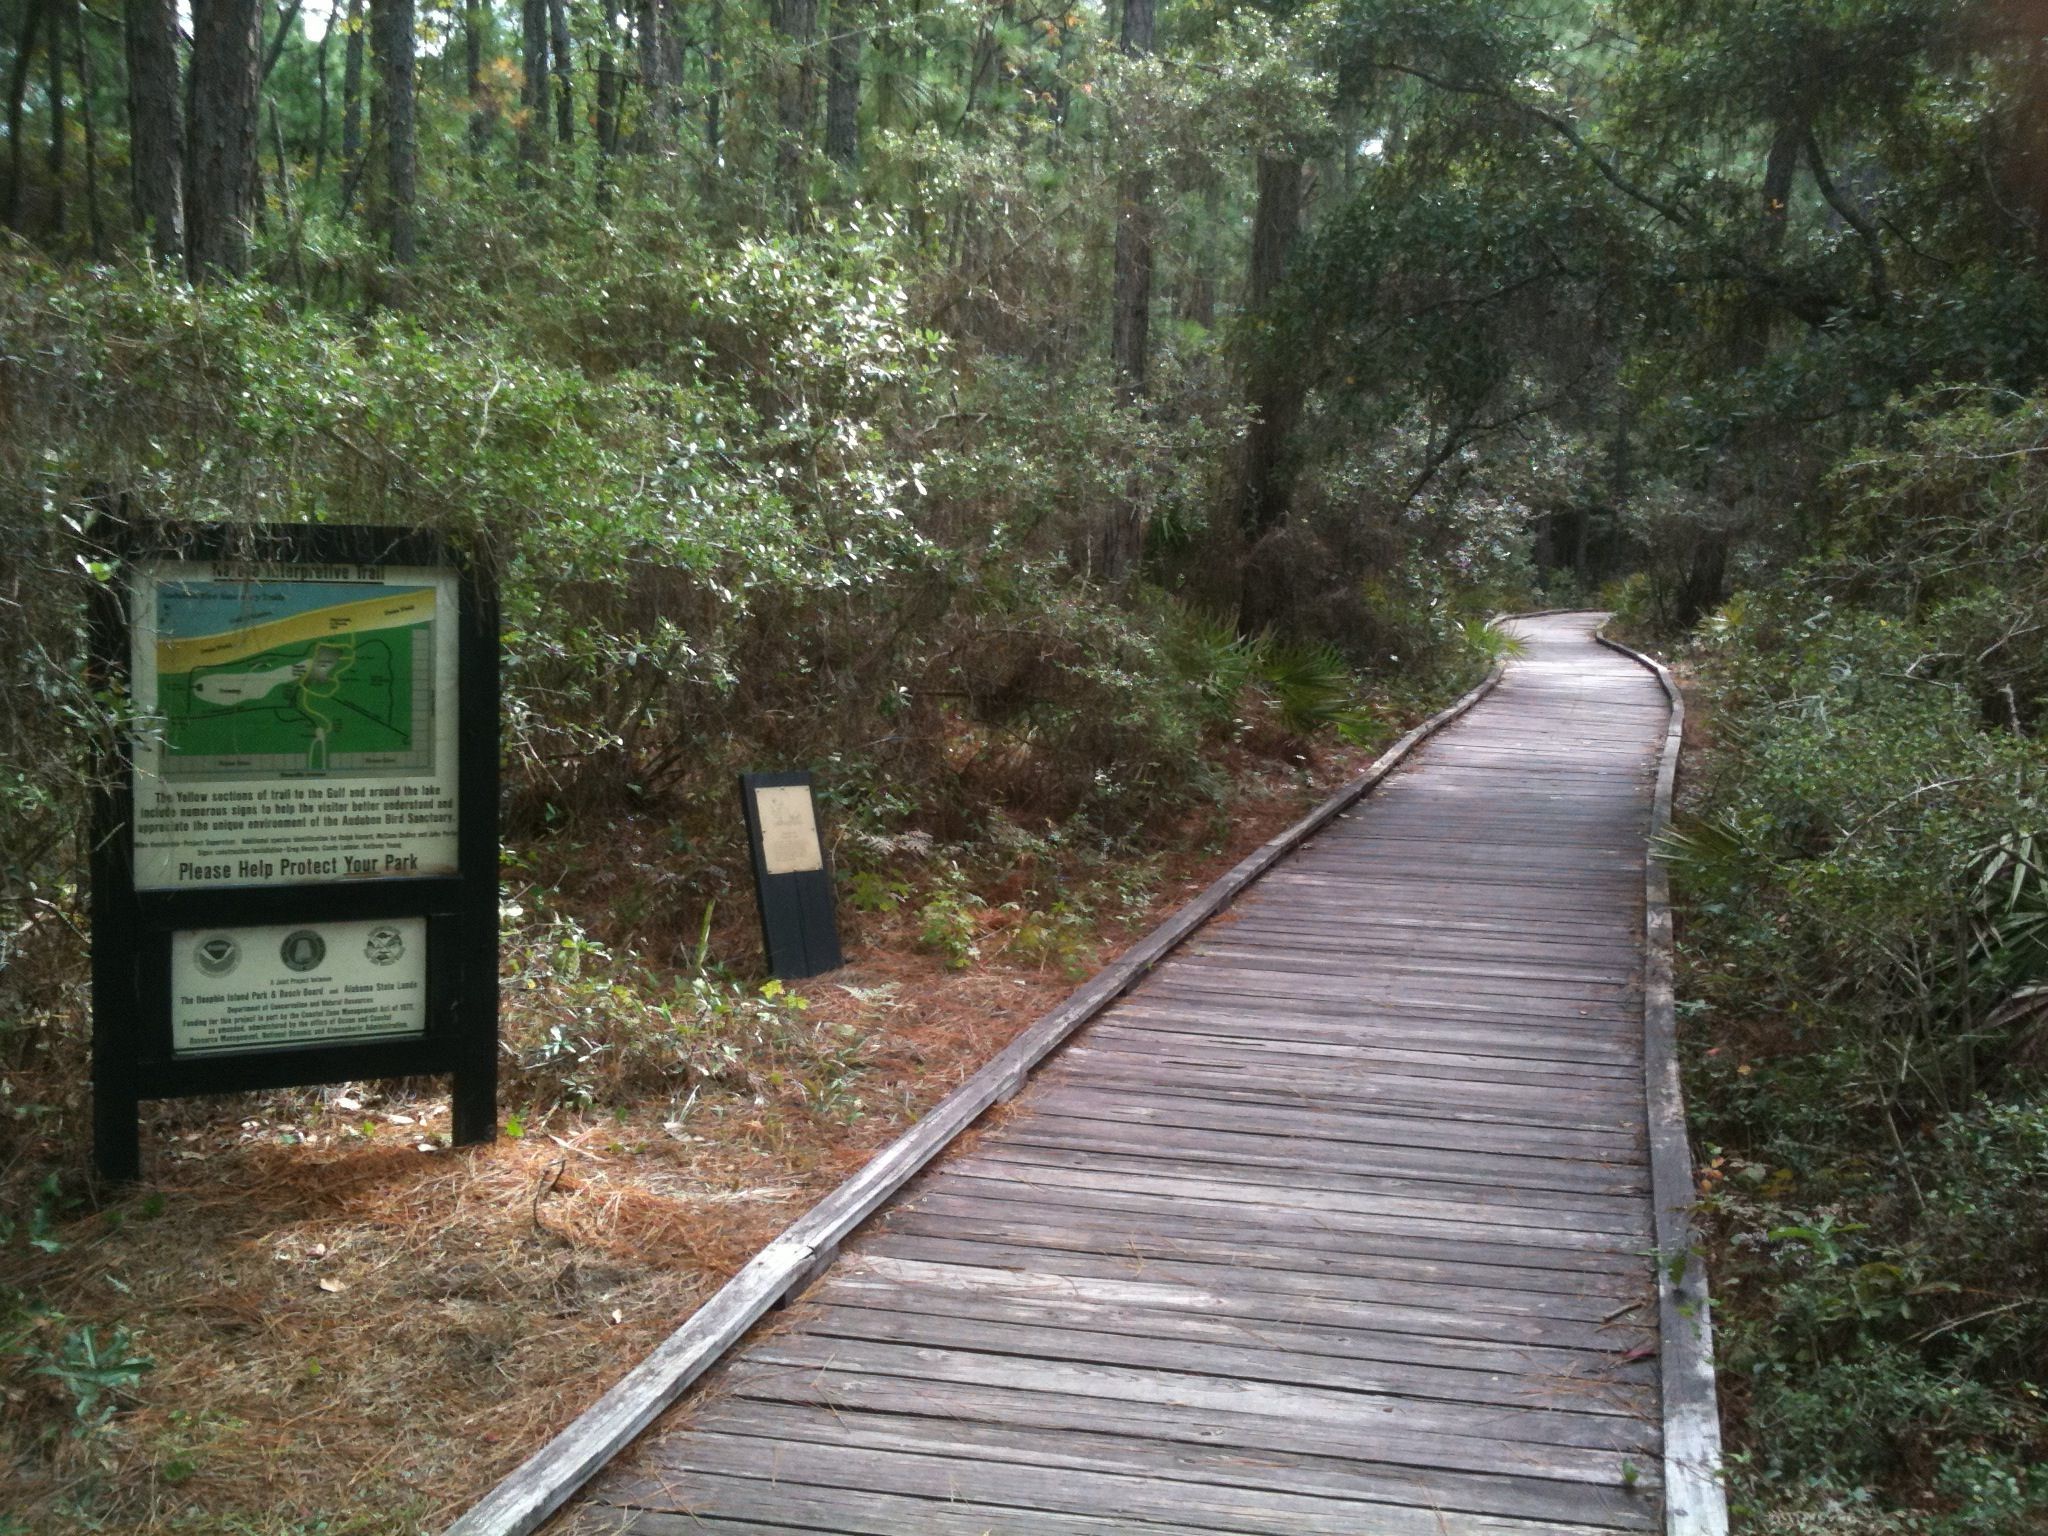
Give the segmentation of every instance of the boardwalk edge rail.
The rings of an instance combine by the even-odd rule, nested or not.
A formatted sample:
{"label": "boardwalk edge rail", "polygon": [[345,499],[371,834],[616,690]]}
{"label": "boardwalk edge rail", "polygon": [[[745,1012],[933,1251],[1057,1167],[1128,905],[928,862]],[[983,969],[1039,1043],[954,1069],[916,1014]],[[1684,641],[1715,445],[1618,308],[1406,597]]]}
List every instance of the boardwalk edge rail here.
{"label": "boardwalk edge rail", "polygon": [[[1728,1529],[1707,1275],[1691,1218],[1694,1195],[1694,1168],[1688,1139],[1675,1025],[1673,936],[1668,872],[1654,851],[1645,859],[1645,1065],[1659,1299],[1660,1375],[1663,1421],[1663,1463],[1667,1536],[1724,1536]],[[1662,685],[1671,709],[1659,763],[1650,829],[1653,840],[1670,825],[1684,721],[1684,699],[1671,671],[1660,662],[1607,637],[1602,627],[1593,638],[1651,671]]]}
{"label": "boardwalk edge rail", "polygon": [[675,1331],[566,1428],[514,1470],[446,1531],[444,1536],[529,1536],[683,1393],[778,1302],[802,1289],[832,1262],[840,1242],[991,1107],[1015,1096],[1037,1065],[1082,1026],[1135,986],[1149,971],[1273,866],[1362,799],[1426,740],[1462,716],[1490,692],[1505,672],[1503,660],[1475,687],[1395,742],[1354,781],[1253,852],[1022,1034],[885,1149],[766,1246]]}

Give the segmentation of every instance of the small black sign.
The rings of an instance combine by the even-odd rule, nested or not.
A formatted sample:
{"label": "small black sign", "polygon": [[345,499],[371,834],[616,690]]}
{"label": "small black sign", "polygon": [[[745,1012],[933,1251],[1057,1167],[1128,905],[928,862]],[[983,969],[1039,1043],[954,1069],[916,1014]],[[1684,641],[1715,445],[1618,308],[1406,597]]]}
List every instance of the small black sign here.
{"label": "small black sign", "polygon": [[803,978],[839,967],[843,962],[837,931],[831,873],[824,853],[809,772],[742,774],[740,790],[755,875],[765,948],[772,973],[781,979]]}
{"label": "small black sign", "polygon": [[155,1098],[446,1072],[454,1077],[453,1136],[458,1143],[488,1140],[495,1133],[497,1036],[498,614],[489,578],[427,535],[371,527],[205,527],[116,524],[95,533],[116,574],[97,594],[92,659],[98,682],[130,701],[132,724],[104,748],[93,803],[94,1158],[106,1177],[139,1174],[138,1102]]}

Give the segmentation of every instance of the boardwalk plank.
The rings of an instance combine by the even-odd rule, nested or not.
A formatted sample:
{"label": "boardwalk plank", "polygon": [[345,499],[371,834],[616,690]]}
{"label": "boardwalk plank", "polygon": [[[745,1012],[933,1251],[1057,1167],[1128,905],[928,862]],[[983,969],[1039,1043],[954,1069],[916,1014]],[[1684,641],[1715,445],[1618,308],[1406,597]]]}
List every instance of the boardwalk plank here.
{"label": "boardwalk plank", "polygon": [[1072,1053],[1042,1076],[1048,1101],[1054,1088],[1090,1083],[1117,1092],[1141,1089],[1206,1103],[1255,1105],[1275,1109],[1298,1107],[1327,1114],[1378,1108],[1400,1114],[1625,1134],[1631,1132],[1634,1107],[1623,1090],[1602,1092],[1576,1085],[1540,1091],[1524,1085],[1465,1080],[1432,1080],[1362,1071],[1288,1072],[1244,1066],[1229,1068],[1163,1059],[1155,1054]]}
{"label": "boardwalk plank", "polygon": [[[840,1370],[829,1372],[764,1366],[750,1361],[735,1366],[726,1383],[731,1396],[746,1401],[829,1408],[837,1418],[870,1413],[946,1416],[953,1423],[983,1422],[1058,1433],[1105,1434],[1167,1445],[1228,1446],[1249,1457],[1277,1454],[1339,1457],[1365,1470],[1387,1469],[1433,1483],[1471,1477],[1500,1478],[1520,1494],[1536,1495],[1549,1484],[1562,1497],[1567,1518],[1592,1519],[1629,1487],[1625,1468],[1638,1467],[1637,1487],[1654,1489],[1655,1468],[1626,1455],[1598,1450],[1550,1461],[1538,1450],[1504,1444],[1403,1433],[1398,1427],[1362,1439],[1354,1427],[1181,1405],[1163,1409],[1085,1397],[1063,1398],[1023,1387],[950,1384],[941,1401],[930,1385],[911,1378]],[[1501,1511],[1533,1514],[1541,1506],[1532,1498]]]}
{"label": "boardwalk plank", "polygon": [[1152,1124],[1310,1137],[1336,1142],[1384,1143],[1417,1148],[1595,1160],[1626,1159],[1642,1146],[1640,1129],[1612,1132],[1546,1127],[1538,1138],[1522,1127],[1490,1125],[1478,1122],[1448,1124],[1430,1117],[1400,1113],[1397,1106],[1378,1105],[1338,1114],[1309,1108],[1181,1100],[1168,1095],[1141,1095],[1063,1084],[1042,1091],[1034,1102],[1041,1106],[1128,1124]]}
{"label": "boardwalk plank", "polygon": [[[1261,1254],[1245,1245],[1210,1247],[1201,1240],[1128,1229],[1088,1229],[1076,1223],[1054,1235],[943,1237],[891,1231],[874,1235],[861,1251],[880,1257],[1053,1278],[1177,1286],[1195,1294],[1242,1297],[1249,1308],[1287,1317],[1310,1317],[1451,1339],[1481,1339],[1596,1352],[1622,1342],[1628,1330],[1605,1321],[1618,1313],[1631,1322],[1654,1277],[1648,1264],[1611,1266],[1605,1287],[1503,1289],[1476,1265],[1469,1280],[1388,1280],[1340,1254],[1312,1253],[1290,1268],[1257,1262]],[[991,1222],[987,1208],[945,1213]]]}
{"label": "boardwalk plank", "polygon": [[1416,1455],[1448,1457],[1444,1465],[1464,1464],[1483,1454],[1506,1449],[1515,1465],[1561,1476],[1581,1462],[1571,1453],[1582,1450],[1622,1455],[1652,1453],[1658,1444],[1654,1426],[1635,1418],[1534,1406],[1515,1408],[1433,1401],[1389,1393],[1285,1385],[1227,1374],[1209,1375],[1177,1369],[1087,1365],[1039,1356],[988,1356],[977,1351],[810,1337],[765,1337],[747,1351],[750,1363],[831,1378],[840,1371],[899,1376],[935,1384],[956,1383],[1035,1391],[1066,1399],[1095,1399],[1116,1403],[1138,1417],[1147,1406],[1158,1410],[1205,1409],[1329,1426],[1387,1441],[1396,1432],[1418,1443],[1433,1438],[1459,1443],[1416,1451]]}
{"label": "boardwalk plank", "polygon": [[1455,1214],[1421,1215],[1399,1202],[1316,1191],[1287,1191],[1281,1186],[1257,1186],[1216,1179],[1047,1167],[1031,1169],[1029,1178],[1000,1178],[994,1168],[942,1171],[933,1182],[933,1192],[955,1192],[1028,1205],[1054,1196],[1070,1208],[1087,1207],[1127,1214],[1135,1227],[1149,1214],[1162,1229],[1190,1211],[1222,1210],[1242,1218],[1256,1211],[1275,1225],[1276,1235],[1287,1235],[1291,1226],[1471,1245],[1481,1243],[1517,1254],[1635,1254],[1646,1244],[1633,1234],[1594,1231],[1561,1223],[1531,1226],[1465,1219]]}
{"label": "boardwalk plank", "polygon": [[[1034,1536],[1109,1529],[1128,1531],[1179,1530],[1280,1536],[1357,1536],[1359,1518],[1373,1519],[1372,1531],[1390,1536],[1438,1536],[1450,1530],[1476,1536],[1537,1536],[1538,1531],[1588,1532],[1599,1527],[1537,1527],[1519,1519],[1449,1513],[1443,1522],[1413,1506],[1342,1503],[1281,1490],[1182,1482],[1163,1486],[1153,1477],[891,1450],[812,1442],[799,1449],[784,1441],[706,1431],[690,1437],[660,1466],[619,1478],[620,1495],[638,1506],[626,1531],[666,1535],[692,1526],[646,1523],[650,1520],[716,1518],[725,1506],[774,1516],[825,1508],[837,1519],[846,1508],[911,1521],[889,1535],[977,1530],[979,1536]],[[1100,1516],[1073,1510],[1117,1510],[1114,1528],[1096,1524]]]}
{"label": "boardwalk plank", "polygon": [[1030,1181],[1032,1167],[1061,1165],[1179,1177],[1192,1175],[1259,1186],[1330,1191],[1456,1207],[1464,1218],[1520,1225],[1546,1225],[1559,1216],[1586,1216],[1594,1230],[1638,1231],[1640,1224],[1633,1217],[1648,1190],[1637,1179],[1618,1190],[1566,1190],[1439,1178],[1403,1178],[1358,1174],[1342,1148],[1296,1140],[1205,1132],[1165,1132],[1141,1127],[1122,1139],[1099,1122],[1069,1122],[1039,1113],[999,1142],[957,1162],[956,1169]]}
{"label": "boardwalk plank", "polygon": [[[695,1435],[621,1491],[648,1504],[700,1498],[697,1474],[764,1478],[779,1487],[843,1488],[988,1508],[989,1532],[1010,1531],[1016,1511],[1069,1513],[1114,1510],[1127,1522],[1173,1522],[1173,1528],[1200,1531],[1249,1531],[1274,1536],[1357,1536],[1360,1518],[1372,1518],[1376,1532],[1437,1536],[1427,1513],[1398,1505],[1375,1509],[1278,1488],[1180,1482],[1163,1485],[1148,1472],[1137,1475],[1070,1466],[1056,1468],[997,1459],[812,1442],[804,1445],[708,1430]],[[1466,1530],[1527,1532],[1527,1524],[1470,1516]]]}
{"label": "boardwalk plank", "polygon": [[[1247,1454],[1241,1450],[1069,1430],[1058,1434],[966,1419],[868,1412],[834,1414],[799,1405],[730,1399],[707,1405],[698,1418],[700,1428],[803,1444],[822,1443],[1137,1475],[1163,1481],[1207,1483],[1446,1511],[1451,1514],[1500,1514],[1512,1509],[1527,1518],[1586,1521],[1604,1529],[1641,1530],[1651,1525],[1655,1503],[1634,1492],[1602,1493],[1583,1484],[1562,1485],[1534,1479],[1421,1471],[1360,1462],[1355,1459],[1268,1450]],[[1436,1536],[1434,1524],[1421,1528]]]}
{"label": "boardwalk plank", "polygon": [[1320,1041],[1270,1038],[1241,1031],[1235,1034],[1157,1029],[1127,1006],[1114,1021],[1089,1032],[1089,1041],[1096,1047],[1173,1062],[1248,1064],[1277,1071],[1292,1065],[1309,1074],[1368,1073],[1386,1077],[1402,1074],[1451,1081],[1617,1090],[1632,1086],[1640,1077],[1640,1064],[1519,1057],[1474,1049],[1434,1048],[1416,1044],[1389,1046],[1365,1040]]}
{"label": "boardwalk plank", "polygon": [[1440,1111],[1454,1118],[1512,1115],[1522,1124],[1555,1123],[1594,1129],[1631,1126],[1639,1105],[1626,1080],[1609,1085],[1590,1084],[1565,1077],[1543,1084],[1473,1078],[1469,1067],[1450,1077],[1388,1071],[1383,1063],[1370,1069],[1332,1062],[1317,1072],[1297,1059],[1283,1063],[1239,1055],[1232,1061],[1164,1049],[1126,1050],[1094,1044],[1070,1049],[1042,1078],[1049,1084],[1080,1076],[1107,1086],[1150,1085],[1178,1096],[1306,1104],[1327,1109],[1357,1103],[1396,1103]]}
{"label": "boardwalk plank", "polygon": [[915,1315],[1019,1323],[1051,1323],[1078,1331],[1123,1334],[1148,1339],[1260,1345],[1281,1353],[1425,1364],[1438,1362],[1458,1371],[1530,1372],[1540,1392],[1546,1379],[1607,1381],[1626,1386],[1655,1387],[1655,1368],[1645,1359],[1628,1359],[1631,1346],[1611,1338],[1601,1348],[1515,1344],[1305,1322],[1293,1316],[1254,1315],[1257,1309],[1232,1306],[1228,1297],[1155,1282],[1050,1283],[1046,1276],[877,1259],[836,1272],[816,1296],[821,1320],[833,1308],[866,1308],[893,1313],[914,1305]]}
{"label": "boardwalk plank", "polygon": [[1513,1058],[1544,1066],[1607,1067],[1611,1076],[1641,1074],[1641,1044],[1620,1031],[1597,1035],[1583,1029],[1548,1031],[1506,1016],[1491,1020],[1445,1019],[1415,1008],[1405,1019],[1381,1012],[1355,1015],[1348,1023],[1340,1016],[1306,1012],[1296,1005],[1259,1014],[1243,996],[1174,1004],[1142,994],[1112,1015],[1119,1026],[1198,1036],[1215,1036],[1241,1041],[1298,1042],[1344,1048],[1419,1050]]}
{"label": "boardwalk plank", "polygon": [[1161,1341],[1171,1341],[1175,1369],[1243,1381],[1376,1393],[1449,1403],[1581,1411],[1644,1418],[1651,1412],[1653,1388],[1613,1381],[1589,1358],[1579,1370],[1561,1370],[1546,1378],[1530,1372],[1526,1360],[1504,1370],[1441,1357],[1423,1361],[1293,1350],[1273,1331],[1207,1339],[1163,1324],[1135,1332],[1091,1325],[1101,1320],[1036,1314],[1010,1320],[822,1304],[806,1320],[812,1337],[906,1344],[993,1355],[1100,1365],[1146,1367],[1159,1361]]}
{"label": "boardwalk plank", "polygon": [[[1303,1208],[1323,1211],[1398,1212],[1408,1203],[1456,1207],[1454,1219],[1496,1220],[1503,1225],[1550,1226],[1559,1215],[1586,1218],[1574,1223],[1594,1231],[1637,1231],[1629,1213],[1640,1206],[1644,1187],[1632,1169],[1556,1158],[1526,1180],[1509,1180],[1499,1168],[1489,1180],[1472,1171],[1492,1160],[1484,1154],[1440,1154],[1461,1159],[1464,1169],[1440,1163],[1419,1174],[1393,1175],[1362,1169],[1352,1157],[1353,1144],[1299,1137],[1121,1124],[1053,1114],[1045,1109],[1007,1135],[962,1156],[950,1169],[968,1176],[1033,1181],[1044,1168],[1152,1178],[1219,1180],[1255,1187],[1262,1201],[1274,1199],[1273,1192],[1300,1191]],[[1138,1184],[1112,1177],[1081,1181],[1086,1187],[1136,1189]],[[1359,1197],[1360,1204],[1322,1200],[1322,1194]]]}

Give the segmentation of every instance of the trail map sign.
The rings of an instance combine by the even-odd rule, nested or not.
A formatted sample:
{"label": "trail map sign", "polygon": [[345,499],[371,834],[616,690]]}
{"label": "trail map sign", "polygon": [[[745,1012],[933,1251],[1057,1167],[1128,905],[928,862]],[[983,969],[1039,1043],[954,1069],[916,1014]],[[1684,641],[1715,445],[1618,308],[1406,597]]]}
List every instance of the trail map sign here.
{"label": "trail map sign", "polygon": [[140,1099],[385,1076],[452,1073],[456,1141],[487,1140],[496,1125],[497,619],[489,584],[429,538],[381,528],[121,528],[102,551],[116,566],[95,618],[95,664],[104,681],[128,693],[132,724],[100,775],[94,861],[94,1055],[96,1160],[109,1177],[133,1177],[140,1167],[136,1117]]}
{"label": "trail map sign", "polygon": [[139,565],[131,577],[131,685],[137,712],[150,726],[135,738],[135,880],[143,890],[454,874],[457,866],[457,583],[452,570],[341,565],[284,566],[232,561],[153,560]]}

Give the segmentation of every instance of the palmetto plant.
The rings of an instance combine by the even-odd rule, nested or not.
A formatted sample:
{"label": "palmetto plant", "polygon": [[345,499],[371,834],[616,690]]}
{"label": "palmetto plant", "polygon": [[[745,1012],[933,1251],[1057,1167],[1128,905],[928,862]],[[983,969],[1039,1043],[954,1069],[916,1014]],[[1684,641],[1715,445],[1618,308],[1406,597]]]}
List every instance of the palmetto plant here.
{"label": "palmetto plant", "polygon": [[1269,696],[1284,727],[1305,736],[1327,729],[1342,730],[1356,721],[1360,713],[1358,680],[1344,657],[1334,646],[1278,642],[1262,636],[1254,652],[1253,668],[1256,682]]}
{"label": "palmetto plant", "polygon": [[1492,666],[1504,660],[1520,657],[1527,651],[1526,642],[1488,620],[1475,618],[1461,621],[1459,627],[1461,636],[1466,646]]}
{"label": "palmetto plant", "polygon": [[[2048,1015],[2048,844],[2032,824],[2010,831],[1979,851],[1974,863],[1971,959],[1983,980],[2005,995],[1986,1021],[1995,1026],[2012,1026],[2031,1020],[2030,1035]],[[2038,810],[2038,802],[2029,797],[2020,804]]]}

